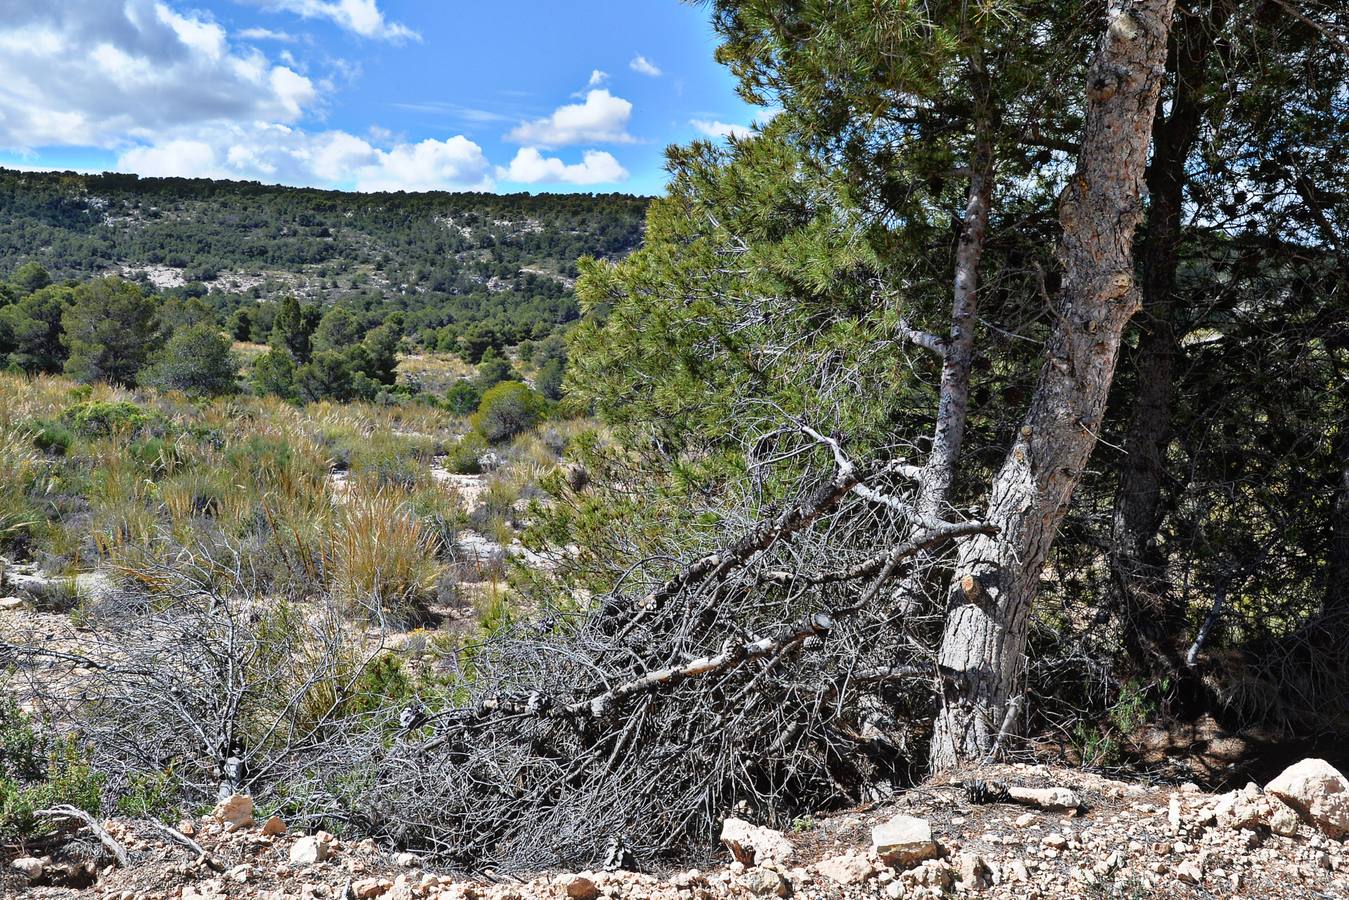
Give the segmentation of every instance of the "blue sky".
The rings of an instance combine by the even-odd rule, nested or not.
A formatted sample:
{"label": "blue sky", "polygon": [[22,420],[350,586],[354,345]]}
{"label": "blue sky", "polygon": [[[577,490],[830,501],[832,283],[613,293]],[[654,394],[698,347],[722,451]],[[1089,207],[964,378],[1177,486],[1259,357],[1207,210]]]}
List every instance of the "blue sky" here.
{"label": "blue sky", "polygon": [[0,0],[0,166],[231,178],[354,190],[661,191],[664,147],[702,136],[721,136],[748,126],[761,113],[735,96],[733,78],[712,59],[716,43],[705,8],[669,0]]}

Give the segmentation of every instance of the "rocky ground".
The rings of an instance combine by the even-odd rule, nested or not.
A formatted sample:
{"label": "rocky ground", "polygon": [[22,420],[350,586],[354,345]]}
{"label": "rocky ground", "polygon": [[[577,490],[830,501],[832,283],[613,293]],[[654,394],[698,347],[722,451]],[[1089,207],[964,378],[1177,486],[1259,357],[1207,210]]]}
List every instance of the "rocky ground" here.
{"label": "rocky ground", "polygon": [[[931,781],[906,792],[893,802],[799,822],[786,834],[732,818],[723,823],[724,862],[713,868],[647,874],[634,872],[548,873],[528,880],[447,875],[412,854],[389,855],[370,842],[349,843],[324,833],[297,835],[278,820],[254,821],[248,798],[234,798],[203,819],[178,824],[186,843],[139,821],[111,820],[101,825],[126,851],[129,864],[120,867],[87,830],[63,850],[6,859],[0,895],[36,898],[94,897],[124,900],[423,898],[458,900],[597,900],[602,897],[683,900],[793,896],[803,898],[926,898],[958,896],[997,898],[1120,897],[1349,898],[1349,781],[1324,762],[1306,759],[1269,783],[1215,796],[1191,785],[1158,786],[1039,766],[998,766]],[[987,786],[976,804],[966,786],[977,778]]]}

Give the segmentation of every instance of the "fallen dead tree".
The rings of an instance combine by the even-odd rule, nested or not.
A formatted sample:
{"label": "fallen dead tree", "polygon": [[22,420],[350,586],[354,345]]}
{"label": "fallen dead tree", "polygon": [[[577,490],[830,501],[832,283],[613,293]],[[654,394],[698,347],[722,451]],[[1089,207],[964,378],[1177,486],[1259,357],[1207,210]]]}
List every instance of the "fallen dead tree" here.
{"label": "fallen dead tree", "polygon": [[344,621],[320,596],[310,608],[278,612],[255,598],[241,555],[154,569],[95,610],[94,637],[78,653],[34,644],[8,647],[46,718],[77,730],[99,769],[117,786],[149,773],[175,771],[181,793],[197,803],[238,788],[278,807],[290,822],[372,836],[470,870],[522,871],[557,866],[594,867],[613,857],[649,861],[715,838],[718,819],[734,809],[765,822],[885,794],[923,764],[909,744],[920,737],[893,712],[907,707],[927,718],[938,679],[932,657],[935,620],[896,617],[886,585],[921,561],[933,565],[962,538],[991,531],[978,521],[936,521],[910,512],[911,475],[901,462],[853,463],[839,440],[797,423],[794,487],[786,498],[734,514],[724,547],[690,548],[687,562],[654,561],[631,572],[612,594],[585,608],[568,605],[516,624],[444,660],[452,670],[398,717],[399,709],[359,701],[361,675],[384,649],[381,641]]}
{"label": "fallen dead tree", "polygon": [[715,837],[717,819],[733,809],[779,823],[806,811],[885,794],[911,763],[904,730],[888,719],[894,697],[923,709],[931,705],[937,674],[920,635],[931,622],[896,619],[883,586],[908,572],[917,558],[929,564],[964,536],[990,533],[979,521],[915,521],[901,495],[906,477],[900,462],[855,466],[837,440],[799,429],[825,463],[803,473],[797,498],[723,548],[695,554],[655,584],[642,585],[639,572],[591,610],[560,610],[516,626],[459,658],[451,695],[460,701],[437,709],[434,698],[406,713],[406,733],[383,756],[369,756],[359,803],[331,813],[391,841],[432,853],[464,867],[519,871],[559,865],[598,866],[620,846],[648,861]]}

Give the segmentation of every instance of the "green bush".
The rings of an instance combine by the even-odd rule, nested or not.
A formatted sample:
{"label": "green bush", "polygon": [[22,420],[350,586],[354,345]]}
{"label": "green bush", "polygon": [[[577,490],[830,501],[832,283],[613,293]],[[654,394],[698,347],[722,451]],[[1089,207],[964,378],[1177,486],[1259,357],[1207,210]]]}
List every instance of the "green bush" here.
{"label": "green bush", "polygon": [[464,436],[446,455],[445,463],[446,469],[456,474],[469,475],[480,474],[482,470],[481,459],[487,448],[485,440],[477,433],[471,433]]}
{"label": "green bush", "polygon": [[460,380],[450,387],[446,395],[446,407],[453,413],[457,415],[469,415],[476,411],[482,397],[482,392],[473,382],[466,380]]}
{"label": "green bush", "polygon": [[17,707],[12,699],[0,700],[0,840],[7,842],[30,839],[44,833],[49,826],[35,815],[36,811],[65,803],[95,813],[101,805],[102,778],[93,772],[73,739],[62,739],[40,730]]}
{"label": "green bush", "polygon": [[136,773],[131,776],[124,792],[117,799],[115,805],[118,812],[124,816],[137,818],[150,817],[162,820],[174,819],[183,814],[178,800],[182,787],[180,781],[171,769],[159,772]]}
{"label": "green bush", "polygon": [[239,364],[231,349],[231,341],[212,324],[202,323],[181,329],[169,340],[158,362],[141,373],[142,383],[164,390],[179,390],[194,396],[214,396],[235,393]]}
{"label": "green bush", "polygon": [[80,435],[88,437],[103,437],[118,432],[133,432],[145,426],[150,420],[149,415],[140,407],[132,403],[123,401],[94,401],[90,400],[73,406],[63,412],[62,421]]}
{"label": "green bush", "polygon": [[542,395],[519,382],[502,382],[486,392],[472,420],[474,429],[491,443],[500,443],[526,431],[535,425],[542,419],[547,408],[547,401]]}
{"label": "green bush", "polygon": [[32,427],[33,444],[41,451],[58,456],[64,456],[68,451],[74,442],[75,436],[71,430],[62,423],[46,419],[41,419],[33,422]]}

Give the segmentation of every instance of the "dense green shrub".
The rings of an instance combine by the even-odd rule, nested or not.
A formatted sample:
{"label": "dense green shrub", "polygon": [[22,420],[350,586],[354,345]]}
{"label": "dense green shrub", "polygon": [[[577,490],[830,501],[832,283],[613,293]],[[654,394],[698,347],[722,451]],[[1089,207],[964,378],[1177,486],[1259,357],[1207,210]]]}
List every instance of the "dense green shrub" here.
{"label": "dense green shrub", "polygon": [[519,382],[503,382],[485,393],[472,420],[474,429],[491,443],[498,443],[509,439],[533,427],[543,418],[547,408],[547,401],[542,395]]}
{"label": "dense green shrub", "polygon": [[44,452],[59,456],[64,456],[70,448],[76,438],[73,432],[63,423],[47,419],[34,420],[31,427],[34,445]]}
{"label": "dense green shrub", "polygon": [[482,470],[481,458],[488,448],[482,436],[476,433],[471,433],[466,435],[453,447],[448,452],[445,459],[445,465],[448,471],[463,475],[479,474]]}
{"label": "dense green shrub", "polygon": [[469,415],[476,411],[482,398],[482,391],[472,382],[468,380],[460,380],[450,387],[446,395],[446,407],[452,412],[458,415]]}
{"label": "dense green shrub", "polygon": [[42,833],[47,825],[35,815],[36,811],[61,804],[66,804],[95,813],[101,805],[102,780],[90,767],[73,739],[58,737],[37,727],[17,706],[11,697],[0,698],[0,840],[29,839]]}
{"label": "dense green shrub", "polygon": [[121,432],[134,432],[150,422],[150,416],[140,407],[127,401],[87,401],[68,408],[62,415],[62,422],[84,437],[102,437]]}
{"label": "dense green shrub", "polygon": [[231,341],[213,325],[202,323],[181,329],[172,336],[164,350],[163,358],[142,374],[141,382],[165,390],[178,390],[196,396],[213,396],[229,394],[235,392],[239,365],[231,349]]}

